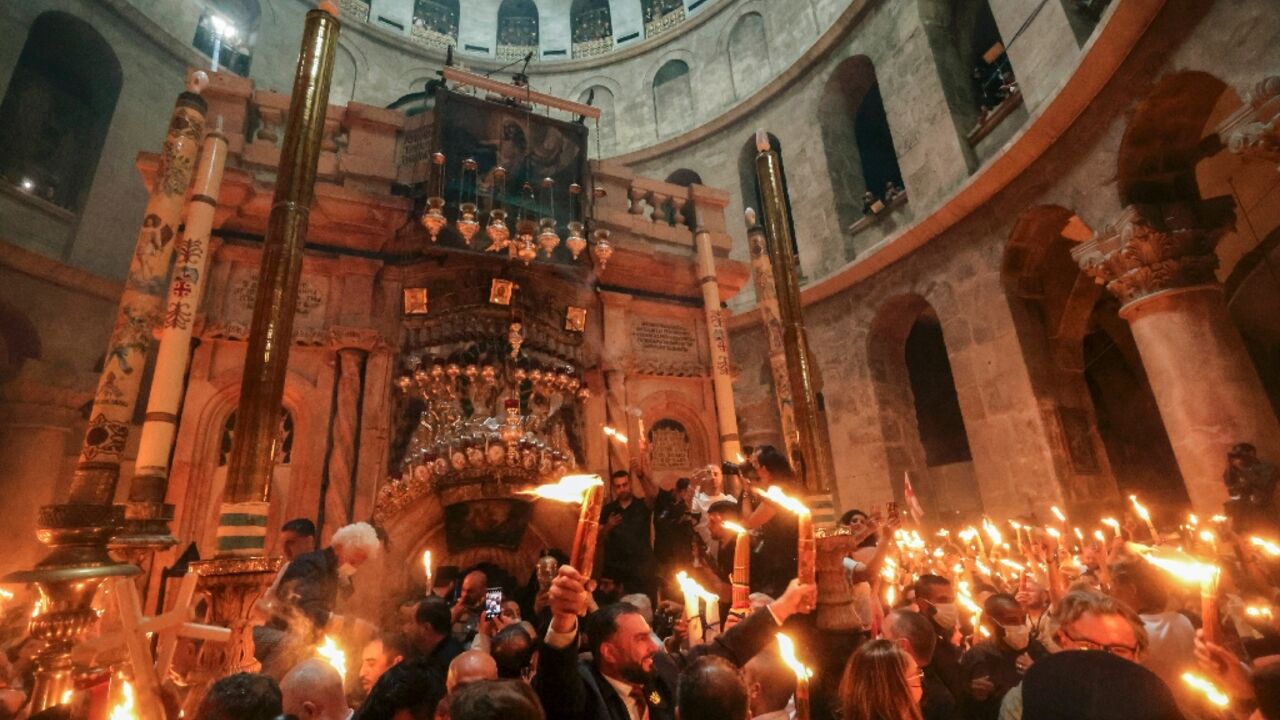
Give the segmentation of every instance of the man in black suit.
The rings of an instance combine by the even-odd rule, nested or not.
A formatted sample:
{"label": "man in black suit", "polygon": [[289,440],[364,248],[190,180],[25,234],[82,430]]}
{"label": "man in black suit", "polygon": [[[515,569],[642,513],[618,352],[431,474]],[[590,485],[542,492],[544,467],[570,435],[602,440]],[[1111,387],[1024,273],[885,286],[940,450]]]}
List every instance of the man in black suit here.
{"label": "man in black suit", "polygon": [[[662,650],[639,610],[626,602],[603,607],[586,621],[591,661],[578,659],[579,617],[585,614],[588,601],[581,574],[566,564],[561,568],[548,593],[552,619],[539,659],[534,685],[550,720],[676,720],[675,704],[679,661]],[[801,585],[794,579],[783,596],[710,642],[689,650],[688,661],[707,655],[718,656],[740,666],[772,641],[777,628],[803,604],[810,607],[817,587]]]}

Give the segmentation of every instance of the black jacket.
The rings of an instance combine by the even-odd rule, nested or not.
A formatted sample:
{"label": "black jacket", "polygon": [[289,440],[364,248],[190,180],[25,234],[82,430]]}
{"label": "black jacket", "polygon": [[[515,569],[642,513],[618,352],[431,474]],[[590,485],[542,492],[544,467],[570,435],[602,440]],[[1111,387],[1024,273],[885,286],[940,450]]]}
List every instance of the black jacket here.
{"label": "black jacket", "polygon": [[[599,672],[594,663],[579,659],[577,638],[566,647],[560,649],[544,644],[539,651],[539,666],[533,684],[546,712],[547,720],[630,720],[625,705],[614,688]],[[652,680],[644,689],[648,705],[650,720],[675,720],[677,677],[682,665],[704,655],[715,655],[741,666],[771,642],[779,626],[769,610],[760,610],[709,643],[694,648],[685,656],[676,658],[661,650],[653,657],[654,672]]]}
{"label": "black jacket", "polygon": [[278,594],[281,599],[312,622],[315,629],[319,630],[326,626],[336,605],[340,584],[337,569],[339,564],[335,550],[331,547],[300,555],[290,562],[279,584]]}
{"label": "black jacket", "polygon": [[463,646],[451,637],[445,637],[430,654],[405,660],[388,669],[376,682],[369,695],[356,714],[353,720],[391,720],[398,711],[406,709],[414,713],[415,717],[424,716],[430,717],[439,701],[445,694],[445,682],[449,665],[455,657],[464,651]]}

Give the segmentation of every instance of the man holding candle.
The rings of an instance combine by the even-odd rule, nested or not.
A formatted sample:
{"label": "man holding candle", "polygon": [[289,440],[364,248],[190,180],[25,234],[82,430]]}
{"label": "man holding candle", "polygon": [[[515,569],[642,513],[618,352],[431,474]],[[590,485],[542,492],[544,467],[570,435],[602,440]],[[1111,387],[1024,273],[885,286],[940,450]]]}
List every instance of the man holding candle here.
{"label": "man holding candle", "polygon": [[600,518],[600,528],[604,552],[603,567],[605,574],[621,582],[629,592],[642,592],[653,597],[655,590],[655,566],[653,549],[651,543],[651,511],[656,498],[649,476],[641,462],[633,462],[633,471],[646,492],[639,498],[634,494],[631,471],[619,470],[611,475],[610,484],[613,500],[603,506]]}
{"label": "man holding candle", "polygon": [[1178,695],[1183,686],[1180,680],[1181,673],[1195,668],[1194,646],[1195,642],[1195,630],[1188,618],[1169,607],[1169,594],[1165,578],[1145,560],[1136,558],[1123,560],[1112,566],[1112,596],[1138,612],[1149,640],[1149,650],[1140,662],[1159,677]]}

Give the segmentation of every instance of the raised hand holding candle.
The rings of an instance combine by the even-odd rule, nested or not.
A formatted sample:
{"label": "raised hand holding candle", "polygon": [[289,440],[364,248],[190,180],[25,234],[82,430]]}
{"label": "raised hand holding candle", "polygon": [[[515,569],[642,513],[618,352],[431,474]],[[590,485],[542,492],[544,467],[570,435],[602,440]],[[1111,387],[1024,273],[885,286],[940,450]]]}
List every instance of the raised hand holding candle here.
{"label": "raised hand holding candle", "polygon": [[1141,504],[1135,495],[1130,495],[1129,499],[1138,517],[1144,521],[1148,528],[1151,538],[1153,544],[1159,544],[1160,540],[1160,536],[1152,520],[1150,513],[1146,507]]}
{"label": "raised hand holding candle", "polygon": [[749,597],[750,591],[750,536],[747,530],[740,525],[726,520],[722,525],[737,534],[735,545],[734,565],[731,578],[732,588],[732,598],[731,609],[736,610],[744,610],[750,607]]}
{"label": "raised hand holding candle", "polygon": [[810,681],[813,676],[813,671],[798,660],[794,641],[784,633],[778,633],[776,637],[779,647],[780,655],[784,663],[792,670],[796,677],[795,704],[795,720],[810,720],[811,714],[810,691]]}
{"label": "raised hand holding candle", "polygon": [[684,571],[680,571],[677,575],[677,582],[684,597],[684,613],[688,626],[688,640],[690,647],[701,644],[705,636],[701,607],[701,602],[706,602],[710,609],[714,604],[715,610],[714,614],[718,619],[719,607],[718,609],[719,597],[705,589]]}
{"label": "raised hand holding candle", "polygon": [[1217,596],[1220,571],[1216,565],[1203,562],[1185,553],[1172,548],[1160,547],[1143,548],[1142,546],[1130,545],[1151,564],[1167,572],[1180,581],[1197,583],[1200,587],[1202,603],[1202,629],[1204,641],[1213,643],[1218,641],[1219,632],[1218,603]]}
{"label": "raised hand holding candle", "polygon": [[1100,519],[1100,522],[1113,530],[1114,537],[1119,538],[1122,536],[1120,523],[1114,518],[1108,517]]}
{"label": "raised hand holding candle", "polygon": [[585,578],[590,578],[593,570],[595,549],[598,537],[600,516],[603,504],[603,480],[597,475],[566,475],[554,484],[543,485],[525,492],[537,497],[565,503],[581,503],[581,508],[570,556],[570,565]]}

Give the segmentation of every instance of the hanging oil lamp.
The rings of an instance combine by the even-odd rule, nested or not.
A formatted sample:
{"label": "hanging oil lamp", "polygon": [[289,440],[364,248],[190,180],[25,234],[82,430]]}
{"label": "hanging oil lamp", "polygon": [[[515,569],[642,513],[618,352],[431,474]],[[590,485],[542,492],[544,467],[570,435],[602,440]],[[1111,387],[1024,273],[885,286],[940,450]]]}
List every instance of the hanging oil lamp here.
{"label": "hanging oil lamp", "polygon": [[428,232],[432,243],[436,242],[440,231],[445,227],[447,221],[443,213],[445,201],[442,195],[443,177],[445,157],[443,153],[435,152],[432,156],[432,173],[436,193],[427,198],[427,208],[421,220],[423,226]]}
{"label": "hanging oil lamp", "polygon": [[491,199],[491,208],[486,233],[491,243],[486,250],[490,252],[497,252],[507,249],[510,243],[510,229],[506,223],[507,213],[501,207],[501,197],[497,188],[501,185],[505,190],[506,170],[501,166],[497,166],[492,170]]}
{"label": "hanging oil lamp", "polygon": [[610,231],[606,229],[596,229],[593,234],[595,241],[591,251],[594,259],[599,268],[599,272],[603,272],[614,251],[610,241],[609,242]]}
{"label": "hanging oil lamp", "polygon": [[[537,246],[534,239],[534,234],[538,225],[530,218],[526,217],[526,210],[522,208],[520,218],[517,223],[517,238],[512,251],[512,255],[520,260],[527,266],[537,257]],[[525,183],[523,189],[527,205],[532,205],[534,201],[532,185]]]}
{"label": "hanging oil lamp", "polygon": [[561,241],[556,229],[556,221],[554,217],[554,182],[552,178],[547,177],[542,180],[542,186],[545,192],[547,203],[545,207],[549,209],[552,216],[543,216],[540,221],[540,230],[538,236],[538,244],[546,257],[550,258],[555,248],[559,246]]}
{"label": "hanging oil lamp", "polygon": [[575,182],[569,186],[570,198],[570,214],[572,219],[567,223],[568,235],[565,241],[566,248],[570,251],[572,258],[576,261],[588,244],[584,233],[585,225],[577,219],[579,215],[577,206],[581,192],[581,186]]}
{"label": "hanging oil lamp", "polygon": [[[456,226],[466,245],[470,246],[472,240],[481,227],[477,217],[477,204],[473,201],[463,201],[459,207],[460,213]],[[474,176],[477,170],[477,165],[474,159],[468,157],[463,163],[462,189],[460,191],[460,197],[464,197],[467,183],[467,174],[470,173]]]}

